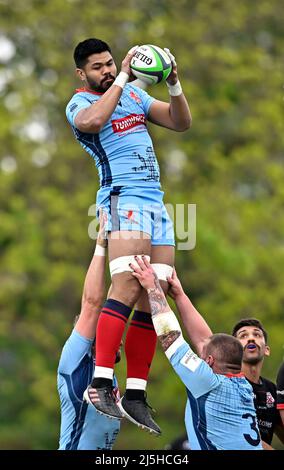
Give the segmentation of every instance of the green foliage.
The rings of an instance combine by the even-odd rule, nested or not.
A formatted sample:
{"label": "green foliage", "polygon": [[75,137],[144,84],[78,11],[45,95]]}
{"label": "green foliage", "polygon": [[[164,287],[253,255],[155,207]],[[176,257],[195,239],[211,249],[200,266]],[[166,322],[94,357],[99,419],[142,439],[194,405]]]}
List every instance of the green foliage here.
{"label": "green foliage", "polygon": [[[73,317],[78,312],[83,281],[94,243],[88,236],[88,208],[94,203],[98,182],[94,164],[75,141],[65,117],[65,106],[77,85],[73,68],[72,55],[75,44],[87,37],[101,37],[110,43],[118,65],[132,44],[151,43],[170,48],[176,56],[183,88],[191,104],[193,127],[188,133],[177,134],[154,126],[150,128],[161,167],[166,203],[197,203],[197,246],[192,252],[177,252],[177,269],[187,291],[214,331],[230,332],[233,324],[243,316],[256,316],[262,320],[270,335],[273,356],[266,360],[264,375],[273,380],[283,355],[283,244],[284,220],[282,216],[284,193],[282,184],[284,177],[283,154],[283,7],[279,0],[240,1],[212,0],[123,1],[35,0],[0,0],[0,36],[8,38],[17,49],[9,61],[0,56],[0,137],[1,141],[0,170],[0,258],[1,262],[0,285],[0,342],[1,346],[0,367],[0,448],[5,449],[51,449],[57,447],[59,427],[59,406],[56,389],[56,370],[61,348],[71,329]],[[158,449],[183,432],[184,388],[169,366],[162,352],[159,348],[153,366],[148,393],[152,404],[157,410],[157,420],[163,429],[163,437],[156,440],[125,422],[115,448]],[[159,85],[148,90],[157,98],[167,100],[166,86]],[[123,390],[125,375],[125,359],[118,369],[118,376]]]}

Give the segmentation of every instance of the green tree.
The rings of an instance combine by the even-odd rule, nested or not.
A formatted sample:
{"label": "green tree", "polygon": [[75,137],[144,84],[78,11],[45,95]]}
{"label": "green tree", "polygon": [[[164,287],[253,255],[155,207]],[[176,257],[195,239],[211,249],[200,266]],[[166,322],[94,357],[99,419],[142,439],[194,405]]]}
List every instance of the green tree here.
{"label": "green tree", "polygon": [[[161,167],[166,202],[173,204],[197,203],[197,245],[193,251],[176,253],[177,270],[191,298],[215,331],[230,332],[233,323],[244,316],[256,316],[262,320],[270,335],[272,355],[266,362],[264,374],[273,381],[283,354],[283,244],[284,222],[282,215],[283,199],[283,55],[284,49],[282,4],[278,0],[240,1],[235,3],[224,0],[161,0],[138,2],[131,0],[89,1],[0,0],[0,7],[0,185],[0,263],[0,342],[1,346],[0,367],[0,449],[53,449],[57,447],[59,427],[59,405],[56,389],[56,370],[61,348],[71,329],[74,315],[78,313],[83,280],[94,245],[88,234],[89,223],[88,208],[94,203],[98,182],[94,164],[75,141],[65,118],[65,106],[77,85],[72,60],[73,49],[80,40],[93,36],[100,37],[110,43],[118,65],[131,45],[151,43],[170,48],[176,56],[183,88],[191,104],[194,125],[188,133],[178,134],[153,126],[149,126]],[[183,430],[185,391],[158,347],[153,366],[149,388],[150,401],[158,411],[157,420],[163,429],[163,436],[156,440],[125,422],[115,448],[159,449]],[[160,99],[168,100],[166,86],[159,85],[149,89],[149,93]],[[119,380],[123,387],[125,375],[125,360],[118,368]]]}

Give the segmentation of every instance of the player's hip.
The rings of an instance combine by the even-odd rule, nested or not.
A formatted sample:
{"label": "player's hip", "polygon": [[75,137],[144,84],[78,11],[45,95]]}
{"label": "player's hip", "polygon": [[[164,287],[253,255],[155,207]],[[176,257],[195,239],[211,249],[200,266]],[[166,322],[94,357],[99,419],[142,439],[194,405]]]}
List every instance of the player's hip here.
{"label": "player's hip", "polygon": [[119,231],[135,231],[149,234],[153,245],[175,245],[174,240],[173,225],[163,202],[163,197],[164,193],[160,188],[158,184],[157,187],[135,186],[136,187],[126,186],[115,186],[106,191],[106,188],[102,188],[98,193],[97,200],[97,208],[102,207],[107,216],[107,230],[112,232]]}

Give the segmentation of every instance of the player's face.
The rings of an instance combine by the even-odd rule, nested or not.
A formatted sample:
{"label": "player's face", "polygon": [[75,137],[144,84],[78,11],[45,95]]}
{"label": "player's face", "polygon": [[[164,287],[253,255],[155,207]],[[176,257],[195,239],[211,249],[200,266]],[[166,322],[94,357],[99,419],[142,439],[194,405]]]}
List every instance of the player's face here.
{"label": "player's face", "polygon": [[243,360],[244,363],[252,364],[256,364],[262,361],[264,357],[269,355],[270,351],[268,346],[266,345],[264,336],[262,330],[256,327],[252,326],[246,326],[239,329],[236,335],[237,338],[241,343],[244,349]]}
{"label": "player's face", "polygon": [[77,69],[77,72],[80,77],[82,81],[86,82],[88,88],[92,90],[100,93],[104,93],[113,83],[115,79],[117,72],[116,66],[113,59],[111,54],[107,51],[101,53],[93,54],[89,56],[88,61],[85,66],[81,69]]}

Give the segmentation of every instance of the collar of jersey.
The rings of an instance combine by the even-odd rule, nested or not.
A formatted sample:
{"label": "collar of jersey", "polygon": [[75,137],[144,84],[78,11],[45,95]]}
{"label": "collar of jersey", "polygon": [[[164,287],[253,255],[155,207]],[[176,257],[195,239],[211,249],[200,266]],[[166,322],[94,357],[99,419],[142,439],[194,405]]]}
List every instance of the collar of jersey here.
{"label": "collar of jersey", "polygon": [[76,89],[76,93],[84,92],[93,94],[98,95],[103,95],[103,93],[96,92],[91,90],[89,90],[84,87],[82,88],[80,88]]}
{"label": "collar of jersey", "polygon": [[235,374],[231,373],[225,374],[224,375],[229,378],[236,377],[245,377],[244,373],[243,372],[239,372],[241,373]]}

